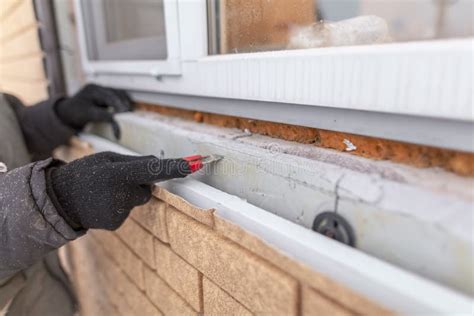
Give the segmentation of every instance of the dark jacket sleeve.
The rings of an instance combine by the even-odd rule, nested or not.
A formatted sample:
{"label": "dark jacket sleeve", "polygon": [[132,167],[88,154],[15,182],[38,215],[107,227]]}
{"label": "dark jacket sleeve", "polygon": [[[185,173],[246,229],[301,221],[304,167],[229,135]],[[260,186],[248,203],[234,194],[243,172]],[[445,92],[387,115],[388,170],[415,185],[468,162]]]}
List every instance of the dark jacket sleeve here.
{"label": "dark jacket sleeve", "polygon": [[70,138],[77,132],[72,128],[62,123],[57,116],[54,108],[56,104],[61,98],[55,98],[44,101],[32,106],[25,107],[19,99],[11,95],[5,94],[5,98],[12,107],[15,112],[23,134],[25,141],[27,147],[34,160],[44,159],[51,156],[52,150],[59,146],[67,143]]}
{"label": "dark jacket sleeve", "polygon": [[51,251],[84,234],[84,230],[76,231],[71,228],[58,213],[46,192],[45,169],[58,163],[52,159],[47,159],[18,168],[6,173],[0,173],[0,281],[34,264]]}

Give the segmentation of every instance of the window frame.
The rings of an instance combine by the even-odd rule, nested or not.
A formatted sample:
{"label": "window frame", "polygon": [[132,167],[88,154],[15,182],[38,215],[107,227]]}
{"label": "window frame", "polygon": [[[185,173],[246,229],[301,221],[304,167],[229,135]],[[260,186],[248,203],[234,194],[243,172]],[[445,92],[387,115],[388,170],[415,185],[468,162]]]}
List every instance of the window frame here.
{"label": "window frame", "polygon": [[[113,66],[105,64],[91,73],[86,66],[86,80],[139,93],[152,94],[177,96],[176,105],[169,97],[167,105],[181,107],[178,97],[208,98],[214,100],[223,100],[222,109],[214,107],[211,112],[229,114],[229,107],[236,107],[232,100],[262,105],[261,110],[255,109],[253,118],[275,120],[275,113],[265,113],[264,104],[271,103],[286,107],[303,105],[311,109],[348,110],[347,118],[338,116],[339,125],[346,120],[348,126],[365,125],[363,121],[354,123],[349,112],[378,113],[385,119],[391,115],[406,116],[410,130],[401,137],[381,127],[372,132],[363,128],[349,127],[340,131],[410,142],[410,132],[415,143],[474,152],[474,142],[452,142],[453,122],[463,126],[462,130],[474,128],[473,97],[473,70],[474,38],[391,43],[377,45],[334,47],[222,55],[210,55],[208,45],[208,9],[206,0],[176,0],[176,35],[180,45],[179,76],[144,76],[137,72],[139,64],[118,63],[122,66],[110,71]],[[308,117],[299,116],[300,111],[293,117],[276,119],[293,124],[321,128],[317,123],[308,122]],[[432,121],[431,132],[419,133],[416,122],[417,118],[425,124],[428,119]],[[447,127],[445,132],[439,121],[445,122]],[[355,115],[360,119],[364,115]]]}

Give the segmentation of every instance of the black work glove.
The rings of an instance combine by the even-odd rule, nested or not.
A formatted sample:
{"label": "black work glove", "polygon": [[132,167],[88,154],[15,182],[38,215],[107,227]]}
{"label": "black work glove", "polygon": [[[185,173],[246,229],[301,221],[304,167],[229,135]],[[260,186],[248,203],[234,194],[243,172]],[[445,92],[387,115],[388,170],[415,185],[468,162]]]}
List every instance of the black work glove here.
{"label": "black work glove", "polygon": [[55,109],[57,115],[63,123],[79,131],[83,129],[86,124],[92,122],[106,122],[111,123],[116,139],[120,139],[120,128],[113,116],[116,113],[132,111],[132,103],[126,92],[110,88],[107,88],[92,84],[89,84],[72,97],[64,99],[58,102]]}
{"label": "black work glove", "polygon": [[96,154],[56,167],[51,167],[47,173],[47,186],[48,194],[58,210],[58,212],[72,228],[77,230],[81,229],[96,228],[115,230],[124,222],[132,209],[136,206],[144,204],[149,201],[151,197],[152,183],[165,180],[184,177],[191,173],[189,163],[182,159],[159,159],[154,156],[129,156],[108,152]]}

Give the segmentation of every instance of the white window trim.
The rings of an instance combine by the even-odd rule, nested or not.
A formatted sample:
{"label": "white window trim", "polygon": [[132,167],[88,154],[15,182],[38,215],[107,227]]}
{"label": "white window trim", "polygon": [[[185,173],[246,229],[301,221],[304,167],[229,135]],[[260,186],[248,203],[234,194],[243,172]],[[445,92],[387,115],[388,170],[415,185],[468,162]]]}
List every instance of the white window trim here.
{"label": "white window trim", "polygon": [[95,80],[133,90],[190,95],[308,105],[423,116],[473,121],[472,100],[473,39],[468,39],[347,47],[313,49],[215,56],[200,58],[193,61],[183,61],[181,78],[165,78],[160,81],[145,77],[141,78],[104,76],[99,76]]}
{"label": "white window trim", "polygon": [[[180,76],[162,76],[158,78],[136,74],[140,64],[122,63],[118,65],[104,64],[100,67],[94,67],[92,73],[86,66],[87,80],[97,83],[127,89],[131,91],[226,99],[271,102],[292,105],[296,104],[311,107],[368,111],[378,113],[404,115],[412,117],[429,118],[458,121],[464,124],[472,124],[474,120],[473,106],[473,38],[399,43],[363,46],[337,47],[211,56],[207,56],[207,13],[205,0],[177,0],[177,36],[181,43]],[[473,144],[469,144],[458,149],[474,151]],[[81,47],[84,57],[85,39],[82,33]],[[449,139],[441,140],[442,146],[449,147]],[[431,141],[425,144],[436,145]]]}

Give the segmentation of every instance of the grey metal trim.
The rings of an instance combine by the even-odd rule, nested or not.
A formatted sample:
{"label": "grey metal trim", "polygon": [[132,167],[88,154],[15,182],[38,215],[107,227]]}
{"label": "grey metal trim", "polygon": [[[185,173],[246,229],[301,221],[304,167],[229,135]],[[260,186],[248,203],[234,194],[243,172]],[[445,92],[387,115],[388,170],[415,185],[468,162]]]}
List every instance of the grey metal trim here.
{"label": "grey metal trim", "polygon": [[132,92],[132,96],[135,100],[150,103],[171,106],[179,108],[235,116],[310,127],[356,134],[412,143],[470,152],[474,152],[474,141],[473,136],[474,124],[470,122],[427,117],[423,117],[367,111],[340,109],[296,104],[230,99],[144,92]]}
{"label": "grey metal trim", "polygon": [[60,48],[55,20],[54,5],[53,1],[34,0],[34,4],[36,17],[39,23],[39,35],[42,49],[45,55],[44,62],[44,66],[49,83],[48,90],[50,96],[52,97],[66,94],[60,51]]}

